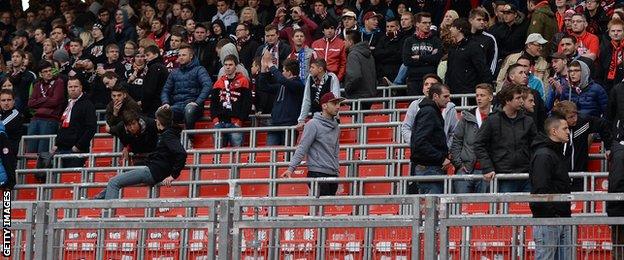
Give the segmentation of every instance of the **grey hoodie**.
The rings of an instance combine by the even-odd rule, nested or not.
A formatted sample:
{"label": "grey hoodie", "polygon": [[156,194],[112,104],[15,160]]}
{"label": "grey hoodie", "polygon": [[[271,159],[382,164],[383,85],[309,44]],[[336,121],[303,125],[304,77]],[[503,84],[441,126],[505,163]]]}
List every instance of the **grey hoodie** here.
{"label": "grey hoodie", "polygon": [[346,71],[344,85],[346,97],[350,99],[370,98],[377,96],[377,79],[375,67],[375,61],[366,41],[362,41],[350,47],[347,58]]}
{"label": "grey hoodie", "polygon": [[319,112],[314,114],[313,119],[307,122],[303,132],[303,136],[293,156],[288,169],[290,171],[294,171],[307,154],[307,163],[309,171],[318,172],[337,176],[339,169],[339,136],[340,132],[339,125],[336,119],[329,119],[325,117]]}
{"label": "grey hoodie", "polygon": [[[219,53],[219,58],[222,65],[226,56],[230,55],[234,55],[238,60],[239,58],[239,53],[238,53],[236,45],[235,45],[231,43],[228,43],[222,47]],[[246,68],[240,63],[237,65],[237,69],[236,71],[241,73],[248,79],[250,79],[249,74]],[[220,77],[225,74],[224,69],[225,68],[221,67],[218,73],[218,77]]]}
{"label": "grey hoodie", "polygon": [[[412,102],[408,108],[406,115],[403,122],[401,126],[401,133],[403,138],[403,142],[409,144],[411,139],[412,129],[416,116],[419,110],[419,105],[423,98],[418,98]],[[444,120],[444,129],[447,139],[447,145],[450,149],[452,143],[453,135],[455,128],[458,124],[456,108],[454,103],[449,102],[444,109],[442,113]]]}

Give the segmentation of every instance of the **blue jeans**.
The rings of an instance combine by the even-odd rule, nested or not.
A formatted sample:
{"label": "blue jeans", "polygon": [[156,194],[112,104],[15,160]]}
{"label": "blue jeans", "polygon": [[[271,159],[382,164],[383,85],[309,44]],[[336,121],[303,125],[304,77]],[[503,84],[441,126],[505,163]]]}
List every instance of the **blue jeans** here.
{"label": "blue jeans", "polygon": [[405,84],[406,81],[408,68],[407,67],[405,64],[401,64],[397,75],[393,81],[393,84],[400,85]]}
{"label": "blue jeans", "polygon": [[285,131],[269,131],[267,135],[267,145],[270,146],[284,145],[285,141]]}
{"label": "blue jeans", "polygon": [[[488,183],[481,179],[469,179],[465,180],[458,180],[453,182],[454,193],[486,193],[487,191]],[[482,170],[473,170],[472,173],[467,173],[460,169],[457,171],[457,175],[469,175],[482,176],[483,174]]]}
{"label": "blue jeans", "polygon": [[[61,167],[59,168],[71,168],[84,167],[85,163],[85,162],[87,158],[63,158],[61,161]],[[58,148],[56,152],[56,154],[70,154],[75,153],[71,149],[66,149]]]}
{"label": "blue jeans", "polygon": [[[222,138],[223,141],[221,146],[224,147],[229,146],[227,145],[234,147],[238,147],[242,146],[243,140],[243,133],[237,132],[231,132],[227,133],[223,133],[222,135],[223,139]],[[214,128],[219,129],[235,128],[239,128],[239,127],[231,123],[227,123],[224,122],[216,124]]]}
{"label": "blue jeans", "polygon": [[[58,130],[59,126],[59,122],[54,120],[37,119],[33,119],[28,126],[27,133],[29,135],[45,135],[56,134]],[[42,139],[32,139],[28,141],[28,145],[27,152],[32,153],[50,152],[49,141],[48,137]]]}
{"label": "blue jeans", "polygon": [[499,180],[498,183],[498,193],[522,192],[530,192],[531,188],[531,186],[529,182],[529,180]]}
{"label": "blue jeans", "polygon": [[138,184],[146,184],[151,186],[155,184],[155,182],[148,167],[145,166],[140,168],[125,172],[118,175],[109,180],[107,187],[94,198],[97,199],[119,199],[119,192],[121,188]]}
{"label": "blue jeans", "polygon": [[571,259],[573,246],[571,234],[571,227],[559,225],[560,226],[533,226],[533,238],[535,242],[535,260],[562,260]]}
{"label": "blue jeans", "polygon": [[[443,182],[418,182],[418,189],[420,194],[444,194],[444,186]],[[413,175],[420,176],[446,175],[440,166],[431,166],[415,165],[414,168]]]}
{"label": "blue jeans", "polygon": [[203,114],[203,104],[199,104],[196,106],[190,105],[190,103],[185,105],[184,109],[182,109],[178,106],[172,106],[174,117],[174,123],[184,123],[186,129],[194,129],[195,123]]}

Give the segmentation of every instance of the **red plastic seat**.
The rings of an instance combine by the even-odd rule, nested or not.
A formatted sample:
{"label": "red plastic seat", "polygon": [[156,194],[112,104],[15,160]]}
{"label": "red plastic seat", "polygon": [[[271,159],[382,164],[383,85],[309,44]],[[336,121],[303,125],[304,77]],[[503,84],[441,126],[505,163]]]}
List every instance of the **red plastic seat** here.
{"label": "red plastic seat", "polygon": [[[268,197],[270,194],[270,188],[268,182],[265,184],[241,184],[240,187],[241,195],[244,197]],[[239,174],[239,179],[270,179],[270,173],[269,168],[241,168]],[[250,216],[255,214],[254,209],[252,208],[243,208],[244,214]],[[259,215],[267,215],[268,213],[267,208],[260,208],[258,212]]]}
{"label": "red plastic seat", "polygon": [[391,143],[393,142],[394,132],[394,128],[385,127],[381,128],[369,128],[371,127],[367,128],[367,142],[370,143]]}
{"label": "red plastic seat", "polygon": [[109,229],[104,232],[105,236],[104,241],[104,259],[137,259],[138,251],[138,238],[141,231],[134,229]]}
{"label": "red plastic seat", "polygon": [[364,252],[364,228],[328,228],[326,236],[325,253],[326,259],[362,259]]}
{"label": "red plastic seat", "polygon": [[97,240],[97,230],[77,229],[73,229],[69,230],[65,230],[63,245],[63,260],[85,259],[94,260],[96,259]]}
{"label": "red plastic seat", "polygon": [[340,144],[356,144],[358,141],[358,129],[354,128],[342,128],[340,131]]}
{"label": "red plastic seat", "polygon": [[241,259],[269,259],[268,257],[269,249],[268,244],[270,239],[272,238],[270,229],[253,229],[247,228],[240,230],[241,234]]}
{"label": "red plastic seat", "polygon": [[180,248],[181,230],[177,229],[148,229],[147,234],[145,253],[145,259],[163,259],[178,260],[180,253]]}
{"label": "red plastic seat", "polygon": [[343,124],[353,124],[355,122],[354,115],[350,114],[351,115],[340,115],[340,123]]}
{"label": "red plastic seat", "polygon": [[411,237],[411,229],[407,227],[390,227],[386,228],[373,228],[373,260],[392,259],[411,259],[412,242]]}
{"label": "red plastic seat", "polygon": [[[600,172],[601,170],[601,159],[590,159],[588,162],[587,168],[589,172]],[[601,142],[595,142],[591,144],[588,152],[591,154],[595,154],[600,153],[601,149]]]}
{"label": "red plastic seat", "polygon": [[[169,186],[171,187],[163,186],[159,186],[159,198],[189,198],[189,186]],[[181,217],[185,216],[185,208],[168,208],[156,208],[156,216],[159,217],[177,217],[177,216]]]}
{"label": "red plastic seat", "polygon": [[[285,183],[277,185],[277,197],[309,196],[309,189],[308,184],[304,183]],[[277,208],[277,214],[281,216],[296,216],[309,215],[309,206],[281,206]],[[292,178],[307,178],[307,170],[297,170],[293,173]],[[280,172],[285,171],[285,169],[281,169],[277,171]]]}
{"label": "red plastic seat", "polygon": [[[138,186],[136,187],[126,187],[122,189],[121,194],[121,198],[125,199],[140,198],[150,198],[150,187],[144,186]],[[123,217],[145,217],[145,208],[116,208],[116,216]]]}
{"label": "red plastic seat", "polygon": [[[363,195],[392,195],[392,182],[365,182],[364,185]],[[387,165],[363,165],[359,167],[359,177],[383,177],[388,176],[386,171]],[[399,209],[399,205],[371,205],[369,208],[369,213],[375,215],[394,215],[398,214]]]}
{"label": "red plastic seat", "polygon": [[[190,140],[192,140],[193,144],[193,148],[198,149],[213,148],[215,147],[215,143],[214,134],[212,133],[204,133],[206,134],[201,134],[189,135]],[[200,121],[195,124],[196,129],[210,129],[214,128],[214,124],[211,122],[204,121]]]}
{"label": "red plastic seat", "polygon": [[316,260],[316,246],[318,234],[318,229],[312,228],[297,228],[289,229],[280,229],[279,245],[280,243],[279,254],[279,259],[282,260],[292,259],[303,260]]}
{"label": "red plastic seat", "polygon": [[209,233],[207,229],[189,229],[189,235],[187,254],[187,259],[194,260],[204,259],[208,259],[209,254],[208,253],[208,245],[210,242],[210,237]]}
{"label": "red plastic seat", "polygon": [[470,237],[470,259],[512,259],[511,245],[513,234],[513,230],[511,226],[498,227],[490,226],[476,226],[471,228]]}
{"label": "red plastic seat", "polygon": [[463,203],[465,204],[461,204],[461,212],[465,214],[485,215],[489,213],[489,209],[490,205],[487,203]]}
{"label": "red plastic seat", "polygon": [[607,225],[579,225],[577,228],[578,237],[577,238],[577,245],[581,245],[577,252],[577,259],[586,259],[590,260],[607,259],[611,259],[611,251],[612,247],[611,234],[611,228]]}
{"label": "red plastic seat", "polygon": [[[214,198],[227,197],[229,192],[229,184],[208,184],[206,185],[200,185],[198,192],[198,197],[205,198]],[[199,175],[199,180],[226,180],[230,178],[230,169],[201,169]]]}
{"label": "red plastic seat", "polygon": [[364,116],[364,123],[379,123],[390,122],[390,115],[384,114],[370,114]]}

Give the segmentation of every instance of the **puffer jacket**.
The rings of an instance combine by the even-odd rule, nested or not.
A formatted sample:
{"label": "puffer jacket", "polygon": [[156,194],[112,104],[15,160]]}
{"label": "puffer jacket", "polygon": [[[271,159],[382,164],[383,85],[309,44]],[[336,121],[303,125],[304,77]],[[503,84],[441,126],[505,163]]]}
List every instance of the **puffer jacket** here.
{"label": "puffer jacket", "polygon": [[212,88],[212,82],[208,73],[205,68],[199,65],[199,61],[197,59],[193,59],[190,63],[186,64],[175,70],[169,75],[163,89],[161,96],[161,100],[163,104],[170,104],[174,110],[183,111],[184,107],[191,102],[195,102],[202,107]]}
{"label": "puffer jacket", "polygon": [[[597,117],[600,117],[607,112],[608,98],[607,94],[602,86],[590,79],[589,74],[589,67],[583,62],[579,62],[581,65],[581,80],[577,86],[564,87],[562,93],[556,97],[559,100],[569,100],[573,102],[577,105],[580,114],[589,115]],[[580,92],[577,92],[576,88],[580,88]]]}
{"label": "puffer jacket", "polygon": [[350,48],[347,60],[347,67],[344,86],[347,98],[354,99],[375,97],[377,93],[377,87],[375,66],[375,62],[369,47],[368,43],[363,41],[356,44]]}

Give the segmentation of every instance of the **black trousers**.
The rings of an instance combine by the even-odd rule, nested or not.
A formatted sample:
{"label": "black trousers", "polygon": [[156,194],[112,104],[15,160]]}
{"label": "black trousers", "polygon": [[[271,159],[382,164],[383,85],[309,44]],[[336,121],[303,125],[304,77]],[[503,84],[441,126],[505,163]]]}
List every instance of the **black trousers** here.
{"label": "black trousers", "polygon": [[[338,188],[338,183],[335,183],[326,182],[322,183],[319,183],[318,197],[319,196],[332,196],[336,195],[336,192]],[[336,175],[332,175],[319,172],[309,171],[308,173],[308,177],[311,178],[316,178],[333,177],[337,177]]]}

